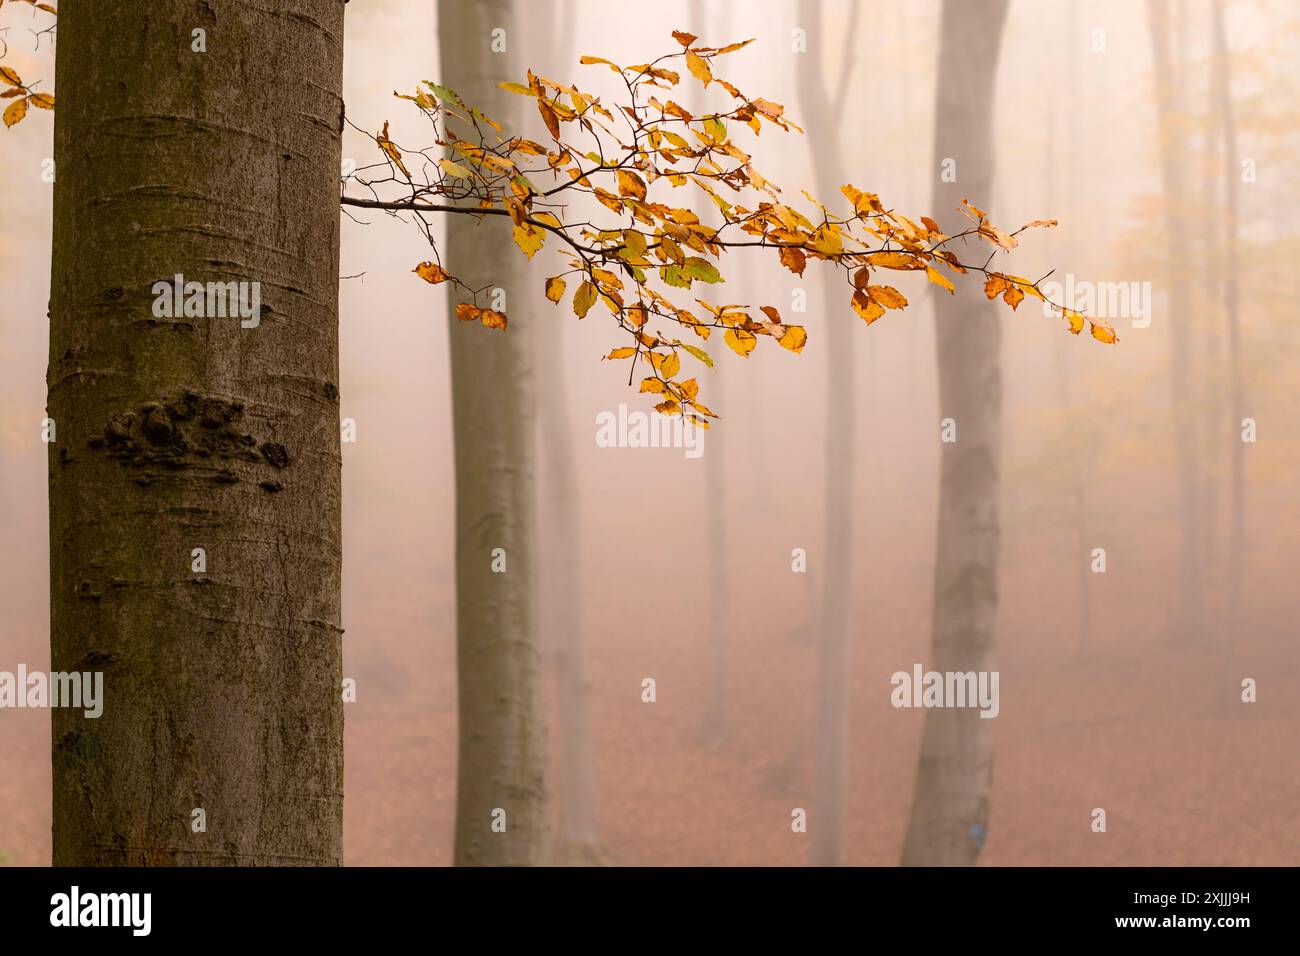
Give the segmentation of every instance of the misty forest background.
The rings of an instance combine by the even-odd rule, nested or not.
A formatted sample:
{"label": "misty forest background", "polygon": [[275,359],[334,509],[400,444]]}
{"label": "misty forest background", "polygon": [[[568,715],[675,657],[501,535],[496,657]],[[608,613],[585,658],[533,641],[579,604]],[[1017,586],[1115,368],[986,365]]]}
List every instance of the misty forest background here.
{"label": "misty forest background", "polygon": [[[500,332],[448,325],[447,296],[410,273],[429,254],[416,230],[376,212],[341,220],[339,415],[356,420],[357,441],[341,445],[343,675],[357,680],[357,702],[344,704],[343,862],[356,865],[451,864],[457,816],[456,500],[483,494],[483,480],[453,457],[453,412],[465,438],[494,419],[494,391],[520,404],[517,475],[535,477],[535,591],[511,600],[535,601],[540,668],[501,668],[497,695],[538,680],[541,720],[517,732],[545,751],[546,800],[529,801],[552,836],[507,862],[743,864],[974,862],[985,864],[1290,864],[1300,843],[1295,570],[1300,554],[1296,404],[1300,10],[1288,0],[1065,0],[850,2],[502,2],[479,4],[362,0],[348,6],[343,90],[349,119],[372,132],[388,119],[396,142],[429,142],[418,114],[391,92],[484,69],[493,83],[535,72],[598,87],[602,67],[578,67],[581,53],[634,64],[677,49],[670,31],[687,29],[713,45],[754,37],[720,72],[750,94],[781,102],[807,135],[736,135],[769,178],[833,204],[850,181],[910,215],[946,219],[966,196],[1004,225],[1057,217],[1061,226],[1028,236],[1007,266],[1020,275],[1153,284],[1151,327],[1114,317],[1118,347],[1071,335],[1034,305],[986,310],[973,281],[939,305],[996,317],[1003,333],[950,347],[948,373],[1001,377],[1001,404],[979,428],[999,469],[972,479],[966,504],[1001,522],[1001,539],[963,618],[935,599],[942,418],[981,412],[941,407],[933,296],[922,281],[898,281],[914,305],[866,328],[822,269],[796,277],[767,256],[729,255],[718,301],[773,302],[788,317],[794,289],[807,290],[809,342],[802,355],[761,347],[747,359],[716,350],[708,403],[723,416],[696,461],[676,449],[598,449],[595,417],[622,404],[648,411],[620,363],[599,361],[615,341],[604,315],[577,320],[542,297],[542,280],[556,271],[554,247],[526,263],[507,235],[457,220],[444,250],[480,281],[510,287],[510,350],[478,367],[481,402],[453,409],[451,367],[464,334],[505,350]],[[53,122],[46,112],[3,134],[0,248],[0,669],[50,667],[46,398],[53,187],[40,180]],[[50,713],[0,711],[0,863],[41,866],[52,858]],[[890,707],[890,674],[936,660],[935,633],[984,635],[978,666],[1001,671],[1000,715],[945,743],[924,712]],[[981,829],[960,853],[919,848],[917,779],[923,746],[957,763]],[[969,45],[949,90],[969,87],[955,114],[937,115],[944,16]],[[54,83],[54,56],[18,22],[5,33],[9,64]],[[499,120],[514,112],[536,136],[540,120],[488,88],[479,103]],[[349,127],[342,156],[374,163],[375,143]],[[940,184],[936,126],[958,162],[958,183]],[[509,22],[508,54],[489,54],[484,25]],[[529,370],[530,390],[489,376],[505,366]],[[183,836],[192,794],[167,792]],[[1258,703],[1240,703],[1242,678],[1258,680]],[[793,548],[807,549],[809,573],[791,573]],[[1258,422],[1258,442],[1238,440],[1244,416]],[[808,810],[808,833],[792,832],[791,809]],[[807,30],[808,53],[790,52],[794,28]],[[992,183],[980,182],[981,149],[992,159]],[[1106,573],[1091,572],[1094,548],[1106,549]],[[1107,833],[1090,828],[1096,807],[1107,810]],[[656,702],[642,702],[643,679],[656,680]]]}

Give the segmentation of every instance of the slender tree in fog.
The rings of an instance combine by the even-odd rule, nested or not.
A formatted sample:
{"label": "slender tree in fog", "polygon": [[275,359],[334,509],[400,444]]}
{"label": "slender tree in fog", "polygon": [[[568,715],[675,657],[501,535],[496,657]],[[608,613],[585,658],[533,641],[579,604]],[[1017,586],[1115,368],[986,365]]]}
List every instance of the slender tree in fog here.
{"label": "slender tree in fog", "polygon": [[[824,521],[826,545],[821,561],[823,589],[817,631],[820,643],[814,783],[814,808],[810,823],[811,861],[814,865],[836,865],[841,862],[845,811],[850,608],[853,589],[853,499],[855,426],[854,372],[853,327],[847,322],[831,320],[825,324],[828,356]],[[815,0],[800,0],[799,18],[806,31],[807,52],[799,56],[796,81],[801,106],[808,126],[823,132],[812,151],[816,187],[823,202],[831,202],[840,184],[848,182],[836,130],[845,109],[859,5],[853,1],[850,24],[844,35],[840,71],[833,91],[826,90],[821,67],[831,43],[822,24],[823,5]],[[834,302],[843,278],[826,271],[823,275],[825,302]]]}
{"label": "slender tree in fog", "polygon": [[1241,358],[1238,286],[1238,241],[1240,161],[1237,151],[1236,122],[1232,98],[1230,49],[1227,42],[1222,4],[1212,4],[1213,86],[1218,124],[1222,139],[1224,208],[1222,266],[1224,271],[1222,293],[1227,335],[1230,391],[1228,432],[1231,442],[1231,517],[1230,521],[1228,626],[1234,643],[1241,625],[1242,564],[1245,558],[1245,526],[1244,446],[1239,432],[1245,412],[1245,390]]}
{"label": "slender tree in fog", "polygon": [[[455,856],[456,865],[532,865],[547,860],[546,743],[535,600],[534,372],[530,322],[516,320],[507,336],[485,336],[478,323],[449,319],[456,492],[456,565],[459,740]],[[522,75],[517,13],[513,0],[438,0],[438,30],[442,82],[501,123],[517,130],[523,120],[524,100],[495,88],[502,77]],[[516,315],[529,294],[525,289],[526,264],[511,247],[509,220],[452,215],[446,228],[449,269],[471,288],[501,288]],[[458,290],[449,282],[449,312],[454,311]]]}
{"label": "slender tree in fog", "polygon": [[[940,416],[956,422],[956,440],[942,446],[930,669],[942,672],[982,672],[996,669],[994,655],[999,566],[1002,379],[1000,364],[1001,322],[990,303],[938,293],[935,304]],[[934,209],[940,225],[951,224],[963,197],[992,195],[994,170],[993,95],[1008,0],[980,3],[946,0],[942,6],[935,124]],[[902,858],[904,865],[970,865],[977,859],[987,831],[993,760],[991,722],[971,708],[927,709],[913,803]],[[941,177],[942,170],[955,160],[955,177]]]}
{"label": "slender tree in fog", "polygon": [[1167,266],[1165,274],[1169,289],[1169,312],[1175,319],[1170,335],[1171,379],[1179,512],[1179,571],[1174,622],[1176,637],[1197,640],[1200,631],[1203,573],[1197,526],[1200,516],[1198,468],[1191,389],[1191,351],[1193,340],[1178,323],[1190,315],[1188,283],[1179,271],[1189,258],[1187,216],[1184,210],[1186,183],[1184,168],[1187,161],[1186,137],[1180,129],[1181,86],[1171,49],[1171,10],[1168,0],[1147,0],[1146,6],[1154,67],[1162,183],[1164,192]]}
{"label": "slender tree in fog", "polygon": [[[341,864],[343,724],[340,607],[340,484],[338,362],[339,173],[342,114],[343,1],[301,0],[292,18],[255,4],[225,4],[219,21],[223,55],[191,53],[197,30],[216,31],[216,13],[182,0],[124,0],[64,5],[58,20],[57,87],[48,410],[58,429],[50,446],[51,656],[54,671],[104,672],[105,699],[99,720],[65,708],[53,710],[53,861],[57,865]],[[217,283],[224,309],[189,310],[172,299],[173,282]]]}
{"label": "slender tree in fog", "polygon": [[[565,358],[565,321],[548,316],[536,317],[554,328],[533,336],[537,359],[541,483],[539,562],[541,645],[553,657],[557,703],[556,762],[552,770],[553,790],[558,818],[555,853],[557,861],[581,864],[597,862],[599,851],[596,809],[597,794],[591,716],[592,687],[589,666],[589,643],[583,620],[584,595],[578,472],[575,445],[578,423],[573,419]],[[531,3],[520,10],[528,37],[552,36],[548,55],[559,75],[564,75],[574,59],[572,38],[576,20],[572,4],[565,4],[560,18],[542,14],[541,6]]]}

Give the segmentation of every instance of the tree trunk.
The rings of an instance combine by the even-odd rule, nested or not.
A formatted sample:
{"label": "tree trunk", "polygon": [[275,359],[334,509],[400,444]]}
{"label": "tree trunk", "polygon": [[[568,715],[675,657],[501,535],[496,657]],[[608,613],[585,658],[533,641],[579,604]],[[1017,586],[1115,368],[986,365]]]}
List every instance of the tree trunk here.
{"label": "tree trunk", "polygon": [[[292,17],[268,6],[172,0],[65,4],[59,15],[48,414],[57,421],[57,443],[50,445],[51,659],[55,671],[103,671],[105,703],[99,720],[62,708],[52,713],[54,865],[341,865],[342,757],[338,359],[339,174],[344,0],[300,0]],[[154,283],[184,281],[260,283],[260,325],[207,314],[157,316]],[[208,53],[191,51],[196,29],[205,30]],[[195,548],[205,549],[206,571],[193,570]],[[206,830],[194,833],[197,808],[204,812]]]}
{"label": "tree trunk", "polygon": [[1179,85],[1170,48],[1169,6],[1167,0],[1146,0],[1153,57],[1160,136],[1161,168],[1166,210],[1167,280],[1170,284],[1169,313],[1173,320],[1170,326],[1171,382],[1179,507],[1179,578],[1174,616],[1175,637],[1194,642],[1200,638],[1202,574],[1197,524],[1200,512],[1191,383],[1191,350],[1193,337],[1186,323],[1190,315],[1188,289],[1185,273],[1188,260],[1187,217],[1182,209],[1186,201],[1184,167],[1186,163],[1186,138],[1178,131]]}
{"label": "tree trunk", "polygon": [[[504,289],[510,326],[503,334],[449,316],[456,493],[456,556],[459,741],[455,863],[459,865],[535,865],[547,860],[546,738],[542,708],[541,665],[535,614],[535,518],[532,329],[516,307],[527,301],[525,261],[513,245],[508,220],[456,215],[447,223],[448,270],[473,288]],[[442,83],[510,130],[521,127],[526,99],[496,89],[497,82],[523,74],[515,5],[507,0],[440,0],[438,14]],[[503,28],[506,52],[492,52],[492,31]],[[449,312],[466,294],[449,287]]]}
{"label": "tree trunk", "polygon": [[[995,304],[973,297],[936,295],[936,338],[941,416],[957,420],[957,441],[942,445],[931,670],[977,673],[994,669],[1000,533],[1001,379],[1000,361],[1001,327]],[[992,195],[994,158],[993,104],[999,51],[1008,0],[975,3],[945,0],[942,13],[934,159],[936,175],[946,157],[957,160],[956,182],[936,182],[933,213],[949,232],[957,231],[955,209],[962,199]],[[913,805],[902,860],[905,865],[971,865],[977,858],[987,830],[993,758],[991,724],[976,708],[927,709]]]}
{"label": "tree trunk", "polygon": [[[592,686],[589,667],[589,641],[583,625],[582,523],[579,502],[580,480],[576,466],[575,429],[571,411],[564,343],[569,323],[561,316],[548,320],[546,334],[534,334],[539,379],[540,465],[539,581],[541,646],[553,661],[557,707],[557,759],[553,774],[558,826],[555,854],[557,862],[579,865],[601,862],[597,819],[597,794],[591,712]],[[546,75],[563,78],[571,73],[574,58],[572,38],[577,15],[572,5],[565,5],[558,20],[547,10],[531,4],[521,10],[529,36],[553,35]],[[540,293],[528,296],[529,303],[539,302]]]}
{"label": "tree trunk", "polygon": [[1245,548],[1244,446],[1240,433],[1245,410],[1245,393],[1240,344],[1237,235],[1239,214],[1238,187],[1240,180],[1239,158],[1237,152],[1235,115],[1232,102],[1230,53],[1225,34],[1222,5],[1214,4],[1212,24],[1215,90],[1220,130],[1222,135],[1225,203],[1223,273],[1222,290],[1227,332],[1230,381],[1231,505],[1228,627],[1233,645],[1241,628],[1241,597]]}
{"label": "tree trunk", "polygon": [[[826,323],[826,345],[828,358],[824,520],[826,545],[820,572],[824,587],[819,617],[821,651],[819,670],[810,863],[819,866],[839,865],[842,857],[845,810],[849,650],[853,565],[853,495],[856,416],[854,376],[854,336],[862,331],[840,315]],[[840,112],[823,85],[821,67],[828,39],[823,35],[821,4],[800,0],[800,22],[806,25],[808,52],[799,57],[796,77],[800,101],[808,123],[833,131]],[[813,151],[816,188],[822,202],[832,202],[847,181],[836,136]],[[845,293],[842,278],[837,270],[826,270],[823,277],[827,311]],[[841,69],[848,70],[847,58]]]}

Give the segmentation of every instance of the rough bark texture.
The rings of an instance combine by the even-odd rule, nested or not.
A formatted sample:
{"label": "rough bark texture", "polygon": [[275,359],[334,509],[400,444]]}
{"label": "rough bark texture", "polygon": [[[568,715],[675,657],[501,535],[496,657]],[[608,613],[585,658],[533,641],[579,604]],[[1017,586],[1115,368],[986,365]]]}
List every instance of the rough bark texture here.
{"label": "rough bark texture", "polygon": [[[446,257],[449,270],[472,288],[502,288],[511,325],[505,333],[449,317],[456,484],[456,557],[459,744],[455,861],[457,865],[532,865],[545,862],[548,855],[545,728],[542,707],[541,664],[535,610],[535,512],[532,329],[515,305],[526,303],[525,262],[512,242],[508,219],[449,216]],[[514,4],[505,0],[440,0],[438,11],[441,82],[509,129],[519,129],[527,99],[497,90],[497,82],[524,74]],[[505,29],[506,52],[492,52],[492,30]],[[506,572],[493,572],[494,549],[505,550]],[[495,811],[505,811],[505,832],[493,831]],[[465,297],[452,288],[450,306]]]}
{"label": "rough bark texture", "polygon": [[[1002,378],[999,359],[1001,328],[996,306],[977,297],[936,295],[936,338],[941,416],[957,420],[957,441],[942,446],[932,645],[928,671],[993,671],[998,589]],[[956,183],[936,182],[933,209],[950,233],[958,229],[956,208],[965,196],[977,204],[992,193],[994,156],[993,99],[1000,44],[1007,8],[1006,0],[979,3],[945,0],[942,16],[937,97],[934,169],[936,176],[945,158],[956,159]],[[978,708],[927,709],[912,811],[901,862],[905,865],[971,865],[977,857],[987,831],[993,758],[992,720],[981,717]]]}
{"label": "rough bark texture", "polygon": [[[829,867],[841,863],[845,813],[850,605],[854,578],[852,549],[854,460],[856,419],[854,373],[854,334],[860,332],[843,316],[828,313],[843,297],[842,275],[827,269],[824,276],[827,354],[826,480],[824,506],[825,546],[820,574],[824,586],[818,620],[820,645],[813,811],[808,824],[811,838],[810,863]],[[829,40],[822,32],[821,4],[803,0],[798,11],[807,31],[808,53],[800,57],[796,83],[804,115],[824,129],[833,129],[838,112],[824,86],[821,67]],[[840,186],[848,182],[837,142],[823,142],[812,152],[818,198],[826,203],[839,194]]]}
{"label": "rough bark texture", "polygon": [[1187,163],[1186,138],[1180,131],[1180,89],[1170,45],[1171,13],[1167,0],[1146,0],[1155,75],[1155,87],[1160,134],[1161,173],[1165,197],[1169,295],[1171,375],[1171,391],[1179,505],[1179,528],[1180,540],[1178,585],[1172,619],[1176,628],[1171,636],[1193,643],[1201,637],[1203,577],[1198,525],[1201,512],[1195,434],[1195,417],[1191,388],[1191,350],[1194,337],[1186,326],[1190,310],[1189,282],[1186,274],[1189,252],[1187,217],[1184,210],[1187,183],[1184,168]]}
{"label": "rough bark texture", "polygon": [[[343,724],[340,609],[340,484],[337,316],[343,0],[299,0],[291,15],[271,5],[183,0],[120,0],[61,4],[59,19],[48,410],[59,429],[50,448],[51,648],[53,670],[103,671],[106,703],[98,721],[71,710],[52,711],[54,865],[341,864]],[[152,284],[181,273],[187,281],[260,282],[261,325],[242,329],[239,318],[154,317]],[[191,550],[206,548],[207,572],[191,572]],[[194,29],[206,30],[207,53],[191,51]],[[206,833],[191,832],[193,809],[206,812]]]}

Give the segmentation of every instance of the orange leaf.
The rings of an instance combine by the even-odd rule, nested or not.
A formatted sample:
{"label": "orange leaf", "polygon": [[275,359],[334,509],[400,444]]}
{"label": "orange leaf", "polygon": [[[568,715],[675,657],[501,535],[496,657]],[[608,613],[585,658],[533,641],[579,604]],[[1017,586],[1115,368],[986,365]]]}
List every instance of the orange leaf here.
{"label": "orange leaf", "polygon": [[413,270],[418,276],[431,284],[437,284],[447,280],[449,277],[442,267],[430,261],[425,261],[418,264]]}

